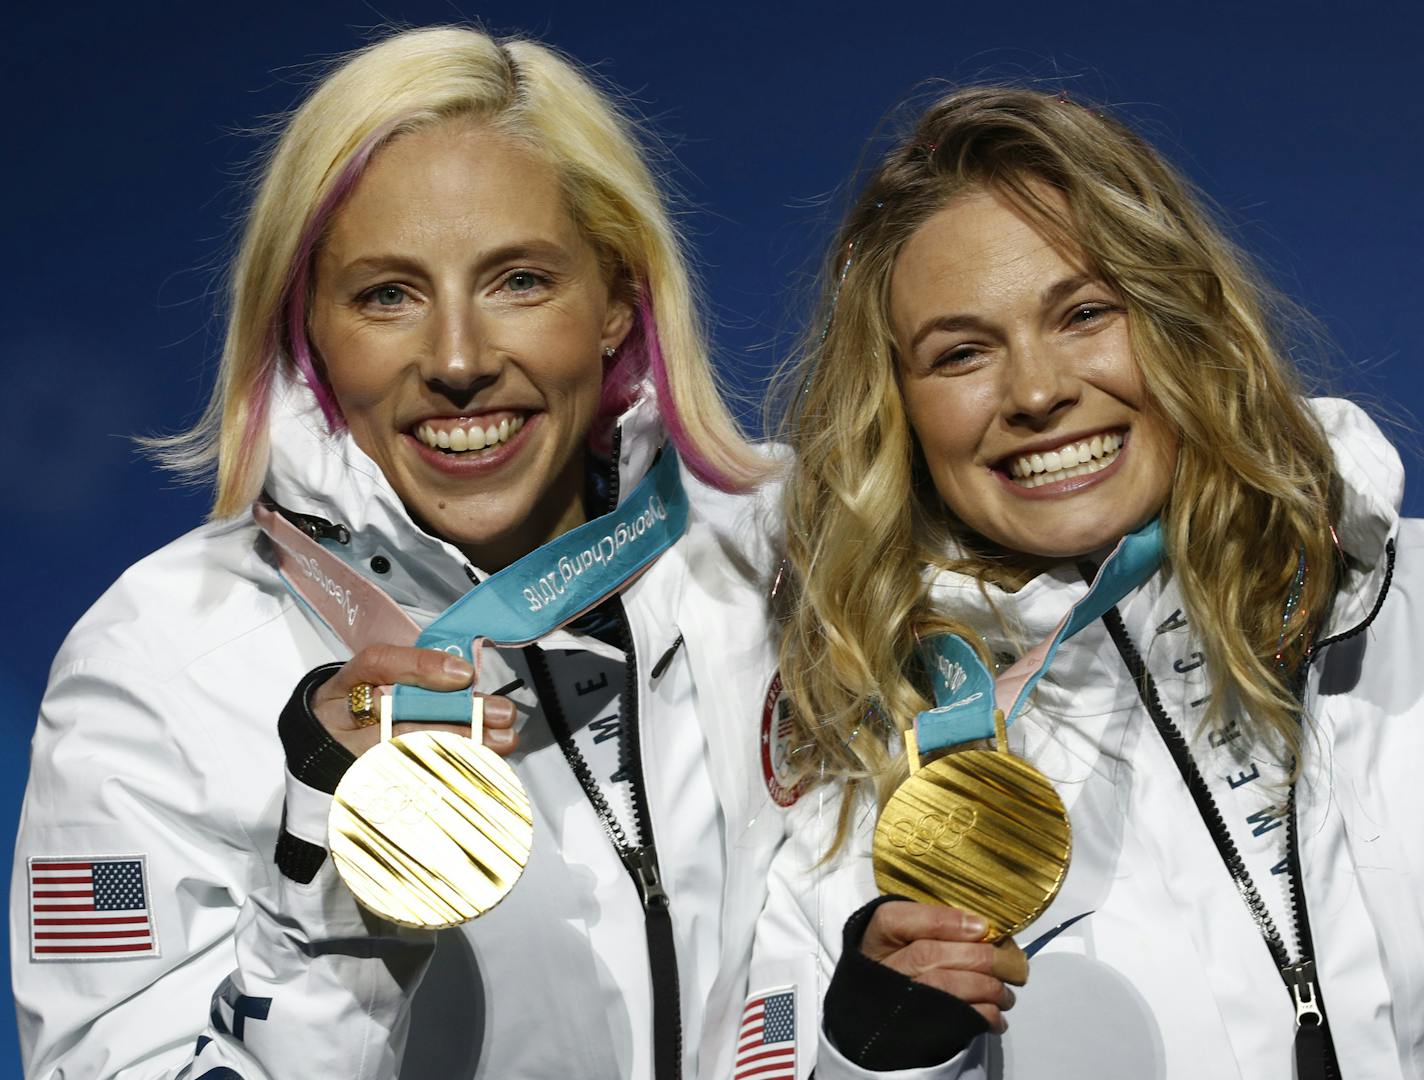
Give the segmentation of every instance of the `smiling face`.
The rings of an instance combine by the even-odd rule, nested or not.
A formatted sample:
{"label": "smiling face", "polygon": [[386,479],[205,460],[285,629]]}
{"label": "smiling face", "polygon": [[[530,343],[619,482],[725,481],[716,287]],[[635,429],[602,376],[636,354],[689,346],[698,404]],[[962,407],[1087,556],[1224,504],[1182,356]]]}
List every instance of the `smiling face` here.
{"label": "smiling face", "polygon": [[1008,552],[1053,559],[1084,555],[1106,547],[1158,514],[1168,495],[1179,445],[1175,432],[1150,404],[1133,352],[1123,300],[1073,256],[1057,249],[997,194],[978,188],[955,198],[911,235],[894,263],[890,299],[904,405],[937,490],[952,513],[968,527]]}
{"label": "smiling face", "polygon": [[632,325],[629,305],[612,298],[596,253],[572,218],[555,169],[510,138],[468,121],[451,121],[403,135],[378,152],[327,230],[316,258],[309,333],[356,445],[377,463],[411,515],[427,530],[459,546],[479,567],[494,571],[581,522],[586,439],[599,405],[605,347],[617,347]]}

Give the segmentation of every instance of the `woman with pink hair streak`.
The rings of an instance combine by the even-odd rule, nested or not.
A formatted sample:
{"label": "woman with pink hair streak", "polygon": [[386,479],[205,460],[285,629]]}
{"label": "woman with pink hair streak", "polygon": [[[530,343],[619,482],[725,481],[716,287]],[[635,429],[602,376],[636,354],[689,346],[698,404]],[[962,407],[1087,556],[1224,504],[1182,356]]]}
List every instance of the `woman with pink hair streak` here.
{"label": "woman with pink hair streak", "polygon": [[[267,159],[232,269],[223,364],[209,411],[192,431],[154,445],[171,466],[216,477],[211,521],[132,567],[73,630],[56,661],[39,720],[11,890],[15,993],[27,1074],[34,1077],[303,1077],[722,1076],[727,1069],[766,872],[784,822],[763,778],[757,735],[775,662],[763,613],[765,550],[755,489],[768,470],[719,401],[678,236],[630,121],[576,66],[541,45],[441,27],[392,35],[336,65],[290,118]],[[527,796],[533,843],[513,891],[479,918],[436,931],[362,905],[327,827],[338,783],[379,742],[384,707],[401,733],[457,730],[483,708],[483,744],[506,759]],[[367,817],[420,822],[445,795],[424,786],[400,799]]]}

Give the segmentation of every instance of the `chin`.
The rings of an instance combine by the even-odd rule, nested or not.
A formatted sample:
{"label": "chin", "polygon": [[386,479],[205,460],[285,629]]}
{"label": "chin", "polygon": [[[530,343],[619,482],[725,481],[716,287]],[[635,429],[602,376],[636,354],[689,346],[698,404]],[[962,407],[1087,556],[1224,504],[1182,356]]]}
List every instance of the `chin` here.
{"label": "chin", "polygon": [[476,550],[498,544],[514,532],[524,515],[511,513],[504,499],[494,501],[501,504],[493,514],[483,505],[487,500],[473,500],[469,506],[457,500],[447,500],[444,509],[434,505],[408,507],[412,515],[427,533],[466,551]]}
{"label": "chin", "polygon": [[1083,558],[1107,553],[1129,529],[1101,528],[1079,531],[1055,530],[1050,541],[1041,526],[1035,528],[1030,536],[1028,530],[977,530],[991,549],[996,549],[1009,557],[1011,561],[1024,561],[1036,565]]}
{"label": "chin", "polygon": [[1033,559],[1052,561],[1063,561],[1086,558],[1099,561],[1107,556],[1123,537],[1141,526],[1145,522],[1136,524],[1126,523],[1120,526],[1103,527],[1067,536],[1063,536],[1051,543],[1047,542],[1041,537],[1017,537],[1011,542],[1000,546]]}

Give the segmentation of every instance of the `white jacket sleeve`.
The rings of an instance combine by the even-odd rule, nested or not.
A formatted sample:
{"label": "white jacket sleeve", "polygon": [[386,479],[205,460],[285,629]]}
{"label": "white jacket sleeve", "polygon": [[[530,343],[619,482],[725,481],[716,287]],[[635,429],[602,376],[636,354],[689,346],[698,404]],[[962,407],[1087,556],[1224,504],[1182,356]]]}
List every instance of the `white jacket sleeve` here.
{"label": "white jacket sleeve", "polygon": [[841,953],[844,924],[853,913],[877,896],[869,849],[875,821],[873,806],[861,808],[845,847],[833,859],[822,861],[838,818],[840,795],[836,788],[824,784],[803,796],[789,812],[789,837],[772,863],[766,904],[757,928],[750,971],[750,1001],[783,988],[794,988],[796,1019],[796,1076],[801,1080],[813,1075],[818,1080],[983,1080],[986,1074],[979,1061],[982,1040],[947,1063],[935,1067],[879,1072],[859,1067],[840,1053],[825,1031],[822,1021],[824,996]]}
{"label": "white jacket sleeve", "polygon": [[[297,1077],[385,1078],[397,1075],[413,990],[433,949],[433,936],[388,926],[365,915],[336,877],[329,858],[305,886],[280,876],[273,862],[272,835],[254,836],[230,803],[233,770],[191,709],[182,710],[165,686],[105,660],[81,659],[56,669],[41,709],[16,849],[11,898],[12,969],[26,1077],[206,1080],[284,1080]],[[82,925],[42,883],[48,866],[92,867],[92,899],[78,901],[96,922]],[[116,899],[101,887],[99,869],[118,865],[142,882]],[[271,745],[253,752],[270,755],[273,781],[282,768],[273,712]],[[136,919],[140,935],[110,939],[107,919],[121,919],[124,935]],[[283,795],[275,781],[270,796],[274,818]],[[326,797],[309,791],[308,813]]]}

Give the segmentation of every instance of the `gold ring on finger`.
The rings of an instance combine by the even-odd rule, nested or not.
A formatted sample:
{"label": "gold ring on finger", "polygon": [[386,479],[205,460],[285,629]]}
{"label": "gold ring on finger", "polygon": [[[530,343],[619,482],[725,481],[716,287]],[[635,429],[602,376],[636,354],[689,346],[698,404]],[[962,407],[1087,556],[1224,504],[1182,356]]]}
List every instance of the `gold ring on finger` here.
{"label": "gold ring on finger", "polygon": [[351,717],[357,727],[368,727],[378,722],[376,689],[371,683],[359,683],[352,687],[348,693],[348,705]]}

